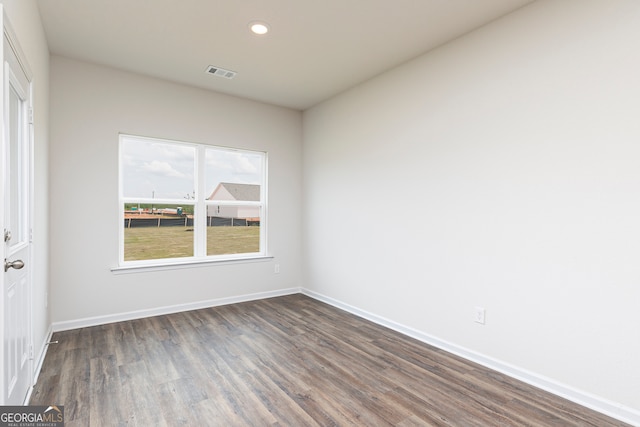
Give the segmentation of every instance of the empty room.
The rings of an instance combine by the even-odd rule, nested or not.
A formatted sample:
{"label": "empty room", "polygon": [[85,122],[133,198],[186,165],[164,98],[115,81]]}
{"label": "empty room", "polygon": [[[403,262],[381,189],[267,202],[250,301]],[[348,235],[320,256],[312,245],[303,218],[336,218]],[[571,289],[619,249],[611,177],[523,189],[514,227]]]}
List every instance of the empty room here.
{"label": "empty room", "polygon": [[632,0],[358,0],[314,2],[289,0],[2,0],[2,216],[4,234],[1,407],[58,413],[66,426],[138,425],[445,426],[640,426],[640,1]]}

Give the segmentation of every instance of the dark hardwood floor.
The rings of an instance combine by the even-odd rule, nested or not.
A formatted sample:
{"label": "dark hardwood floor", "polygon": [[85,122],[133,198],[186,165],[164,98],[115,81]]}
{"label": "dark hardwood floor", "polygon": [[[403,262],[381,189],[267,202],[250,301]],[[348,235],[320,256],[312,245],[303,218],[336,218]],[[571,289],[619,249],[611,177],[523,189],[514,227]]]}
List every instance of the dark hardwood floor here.
{"label": "dark hardwood floor", "polygon": [[53,339],[60,342],[50,346],[30,403],[34,405],[64,404],[66,426],[177,426],[499,426],[624,426],[620,422],[302,295],[301,294],[55,333]]}

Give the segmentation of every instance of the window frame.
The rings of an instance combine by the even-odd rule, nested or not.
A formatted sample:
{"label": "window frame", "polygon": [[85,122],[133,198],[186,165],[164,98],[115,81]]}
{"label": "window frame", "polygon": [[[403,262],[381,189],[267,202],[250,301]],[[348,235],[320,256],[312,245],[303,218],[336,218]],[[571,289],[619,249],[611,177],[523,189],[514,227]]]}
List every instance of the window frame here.
{"label": "window frame", "polygon": [[[267,223],[268,165],[268,153],[263,151],[236,148],[210,144],[186,142],[182,141],[119,133],[118,156],[118,266],[111,269],[113,271],[132,269],[150,269],[172,267],[182,267],[203,264],[258,260],[269,258],[267,240]],[[136,141],[160,143],[194,148],[194,199],[185,199],[130,197],[124,197],[124,155],[123,144]],[[173,258],[163,258],[144,260],[125,260],[125,205],[134,203],[164,205],[193,206],[193,256]],[[260,187],[260,201],[239,201],[207,200],[212,190],[206,188],[206,151],[211,149],[232,153],[244,153],[261,156],[262,180]],[[253,252],[213,255],[207,255],[207,221],[208,209],[210,205],[239,206],[258,206],[260,210],[259,241],[259,251]]]}

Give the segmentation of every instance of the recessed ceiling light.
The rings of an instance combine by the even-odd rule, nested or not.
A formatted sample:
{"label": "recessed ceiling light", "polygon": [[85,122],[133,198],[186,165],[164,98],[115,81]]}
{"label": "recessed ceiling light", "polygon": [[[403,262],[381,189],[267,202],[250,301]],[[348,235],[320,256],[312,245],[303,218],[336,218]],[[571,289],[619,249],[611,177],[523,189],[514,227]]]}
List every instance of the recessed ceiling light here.
{"label": "recessed ceiling light", "polygon": [[251,32],[257,35],[264,35],[268,33],[269,31],[269,27],[266,23],[257,21],[256,21],[249,23],[249,27],[251,31]]}

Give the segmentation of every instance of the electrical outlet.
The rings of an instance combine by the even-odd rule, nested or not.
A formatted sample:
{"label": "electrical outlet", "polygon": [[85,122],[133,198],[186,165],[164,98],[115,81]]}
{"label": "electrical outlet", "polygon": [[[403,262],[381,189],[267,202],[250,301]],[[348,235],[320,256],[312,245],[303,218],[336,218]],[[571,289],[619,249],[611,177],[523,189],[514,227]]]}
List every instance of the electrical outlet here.
{"label": "electrical outlet", "polygon": [[481,324],[485,324],[486,316],[486,312],[485,308],[481,307],[475,307],[474,312],[474,321],[477,323]]}
{"label": "electrical outlet", "polygon": [[275,264],[274,267],[274,272],[275,274],[279,274],[280,272],[280,266],[279,264]]}

